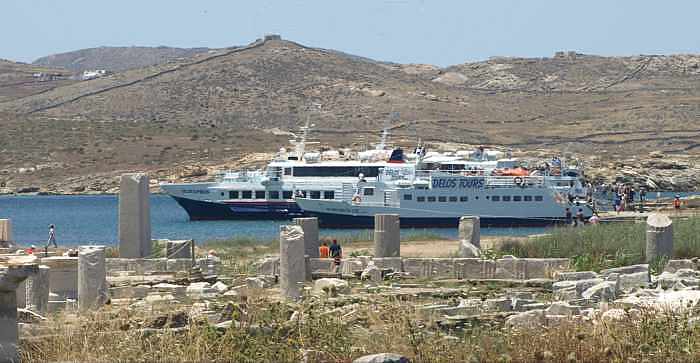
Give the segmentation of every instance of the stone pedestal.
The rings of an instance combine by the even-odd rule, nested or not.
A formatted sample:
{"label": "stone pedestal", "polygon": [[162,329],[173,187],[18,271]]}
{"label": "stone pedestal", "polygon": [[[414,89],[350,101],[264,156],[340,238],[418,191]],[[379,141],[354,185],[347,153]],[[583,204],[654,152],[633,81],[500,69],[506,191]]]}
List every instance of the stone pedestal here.
{"label": "stone pedestal", "polygon": [[668,216],[658,213],[652,213],[647,217],[646,242],[646,262],[649,263],[663,257],[670,259],[673,255],[673,238],[672,221]]}
{"label": "stone pedestal", "polygon": [[304,234],[301,226],[280,226],[280,292],[282,297],[290,299],[297,299],[301,298],[302,286],[306,276],[306,266],[304,252]]}
{"label": "stone pedestal", "polygon": [[96,308],[104,304],[108,299],[108,288],[106,279],[105,246],[79,246],[78,279],[78,305],[80,310],[86,310],[92,308]]}
{"label": "stone pedestal", "polygon": [[475,246],[480,248],[480,217],[476,216],[464,216],[460,218],[459,225],[459,236],[460,240],[464,240],[470,243]]}
{"label": "stone pedestal", "polygon": [[376,214],[375,217],[374,244],[374,258],[393,257],[400,257],[400,223],[398,214]]}
{"label": "stone pedestal", "polygon": [[49,266],[51,271],[49,275],[50,292],[56,294],[58,299],[77,299],[78,293],[78,257],[55,256],[57,257],[40,258],[41,264],[44,265]]}
{"label": "stone pedestal", "polygon": [[0,245],[4,242],[11,242],[12,240],[12,231],[11,220],[9,219],[0,219]]}
{"label": "stone pedestal", "polygon": [[319,258],[319,230],[318,219],[314,217],[310,218],[294,218],[293,221],[295,225],[301,226],[304,234],[304,253],[310,257],[308,258]]}
{"label": "stone pedestal", "polygon": [[50,267],[40,264],[38,273],[29,277],[26,281],[26,305],[28,309],[43,315],[48,311],[48,304],[50,288]]}
{"label": "stone pedestal", "polygon": [[19,284],[29,276],[38,273],[38,267],[35,263],[30,265],[0,266],[0,362],[19,362],[19,358],[17,349],[18,339],[17,314],[17,295],[16,290]]}
{"label": "stone pedestal", "polygon": [[127,258],[142,258],[151,256],[151,234],[150,215],[149,182],[147,175],[143,174],[126,174],[121,176],[119,200],[119,249],[120,257]]}

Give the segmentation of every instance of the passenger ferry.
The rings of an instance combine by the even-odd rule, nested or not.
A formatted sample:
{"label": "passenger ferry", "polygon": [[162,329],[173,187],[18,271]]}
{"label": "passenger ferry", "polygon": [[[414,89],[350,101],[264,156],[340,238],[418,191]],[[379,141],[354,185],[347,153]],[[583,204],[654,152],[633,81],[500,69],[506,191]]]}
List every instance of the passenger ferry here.
{"label": "passenger ferry", "polygon": [[577,168],[567,168],[560,163],[539,171],[531,171],[524,168],[515,167],[517,159],[504,159],[498,161],[493,169],[459,168],[446,171],[443,163],[435,170],[383,169],[376,181],[358,180],[353,184],[343,186],[343,190],[354,192],[335,196],[334,200],[323,200],[306,197],[297,197],[296,202],[305,213],[319,218],[319,223],[326,227],[371,227],[374,223],[374,214],[399,214],[401,227],[456,227],[461,216],[469,215],[480,216],[481,224],[487,226],[538,226],[564,222],[568,207],[574,217],[580,209],[586,219],[594,213],[592,208],[586,201],[587,191],[582,184],[582,171]]}
{"label": "passenger ferry", "polygon": [[401,149],[387,150],[385,146],[388,131],[384,130],[379,144],[372,150],[343,155],[338,151],[304,152],[309,128],[308,124],[302,128],[303,133],[300,141],[292,140],[295,149],[289,152],[282,148],[273,161],[268,164],[265,170],[226,172],[218,174],[216,181],[197,183],[161,183],[160,188],[177,202],[188,214],[191,220],[250,219],[285,219],[303,216],[303,212],[295,202],[295,197],[308,197],[313,199],[334,200],[337,196],[352,192],[343,190],[344,186],[349,185],[360,177],[367,181],[375,181],[382,170],[391,171],[394,167],[411,168],[416,164],[409,162],[416,159],[409,155],[407,163]]}

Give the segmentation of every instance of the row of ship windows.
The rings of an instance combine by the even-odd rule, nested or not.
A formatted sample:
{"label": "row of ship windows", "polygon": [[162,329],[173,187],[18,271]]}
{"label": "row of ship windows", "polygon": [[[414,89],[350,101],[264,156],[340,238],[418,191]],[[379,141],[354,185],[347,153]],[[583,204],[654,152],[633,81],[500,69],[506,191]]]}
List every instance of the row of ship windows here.
{"label": "row of ship windows", "polygon": [[[272,199],[270,200],[279,199],[281,195],[283,199],[292,199],[293,195],[292,191],[241,191],[228,191],[228,199],[267,199]],[[305,197],[308,195],[312,199],[321,199],[321,195],[325,199],[334,199],[334,191],[298,191],[299,195]],[[221,192],[222,197],[226,196],[225,192]]]}
{"label": "row of ship windows", "polygon": [[[523,201],[528,202],[535,201],[539,202],[543,201],[543,197],[541,195],[533,196],[527,195],[525,196],[486,196],[486,199],[490,199],[491,201],[498,202],[500,201],[507,202],[511,201],[515,202],[519,202]],[[426,197],[424,196],[417,196],[416,199],[417,202],[425,202],[427,199],[427,202],[468,202],[468,196],[437,196],[439,197],[431,196]],[[413,200],[413,194],[404,194],[403,197],[404,200]],[[476,199],[480,198],[477,195],[475,198]]]}

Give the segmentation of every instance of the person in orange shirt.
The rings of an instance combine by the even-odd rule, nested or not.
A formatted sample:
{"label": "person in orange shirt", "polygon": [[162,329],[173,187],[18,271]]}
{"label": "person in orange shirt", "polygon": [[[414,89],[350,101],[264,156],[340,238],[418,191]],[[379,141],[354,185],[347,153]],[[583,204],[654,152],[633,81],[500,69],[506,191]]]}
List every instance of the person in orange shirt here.
{"label": "person in orange shirt", "polygon": [[327,242],[323,241],[320,247],[319,248],[319,257],[322,258],[329,258],[330,249],[329,248],[327,245]]}

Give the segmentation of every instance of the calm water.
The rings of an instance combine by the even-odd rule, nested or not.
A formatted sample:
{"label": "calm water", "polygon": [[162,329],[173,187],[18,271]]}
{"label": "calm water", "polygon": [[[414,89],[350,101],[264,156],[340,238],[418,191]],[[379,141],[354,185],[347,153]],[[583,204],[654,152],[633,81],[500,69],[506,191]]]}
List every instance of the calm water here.
{"label": "calm water", "polygon": [[[20,243],[43,245],[47,240],[49,224],[55,224],[58,243],[66,245],[87,244],[116,244],[118,237],[118,197],[110,195],[98,196],[0,196],[0,218],[12,218],[14,240]],[[270,240],[276,238],[279,232],[279,225],[290,223],[286,221],[190,221],[183,209],[170,198],[162,195],[152,195],[151,202],[152,238],[185,239],[193,238],[197,241],[204,241],[237,237],[248,237],[260,240]],[[546,229],[540,228],[482,228],[482,235],[524,235],[541,233]],[[321,236],[337,237],[358,236],[370,238],[370,231],[361,229],[320,229]],[[448,237],[457,238],[457,228],[451,229],[402,229],[402,236],[407,236],[428,233]]]}

